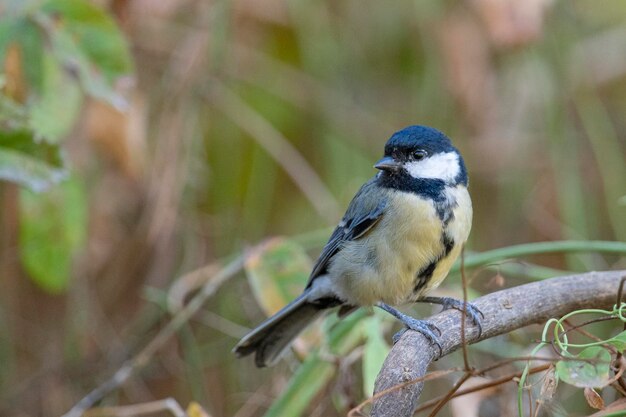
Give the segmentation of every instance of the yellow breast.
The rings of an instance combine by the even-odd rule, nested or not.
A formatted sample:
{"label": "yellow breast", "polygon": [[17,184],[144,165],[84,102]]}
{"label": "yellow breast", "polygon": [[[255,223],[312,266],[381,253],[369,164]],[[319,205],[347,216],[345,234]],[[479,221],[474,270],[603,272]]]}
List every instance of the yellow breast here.
{"label": "yellow breast", "polygon": [[[417,195],[408,193],[395,193],[390,195],[389,208],[373,231],[363,238],[348,244],[338,253],[331,269],[334,276],[333,281],[338,284],[340,295],[350,303],[357,305],[372,305],[380,301],[394,306],[412,301],[423,296],[430,290],[438,286],[448,273],[468,237],[472,218],[471,202],[465,186],[449,190],[451,200],[455,201],[452,219],[445,225],[431,201]],[[431,276],[417,289],[419,272],[430,265],[436,260]],[[444,233],[455,242],[450,252],[444,257],[445,246],[442,237]]]}

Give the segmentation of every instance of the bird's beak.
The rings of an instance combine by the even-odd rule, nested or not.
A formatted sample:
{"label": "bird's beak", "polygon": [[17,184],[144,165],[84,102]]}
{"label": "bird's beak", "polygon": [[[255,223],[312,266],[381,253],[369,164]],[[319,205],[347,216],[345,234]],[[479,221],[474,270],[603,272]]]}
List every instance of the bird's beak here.
{"label": "bird's beak", "polygon": [[379,160],[373,167],[379,170],[392,172],[396,172],[401,168],[401,164],[392,157],[388,156],[386,156]]}

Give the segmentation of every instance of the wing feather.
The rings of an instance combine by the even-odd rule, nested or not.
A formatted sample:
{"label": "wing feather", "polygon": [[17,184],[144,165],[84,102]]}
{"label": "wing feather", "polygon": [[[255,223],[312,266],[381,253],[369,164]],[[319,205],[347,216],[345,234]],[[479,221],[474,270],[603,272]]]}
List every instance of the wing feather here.
{"label": "wing feather", "polygon": [[361,187],[351,202],[344,216],[339,224],[334,230],[329,240],[323,249],[313,268],[306,287],[310,287],[314,279],[326,272],[332,259],[341,249],[343,245],[347,242],[358,239],[366,235],[381,219],[385,211],[386,203],[386,199],[375,201],[370,198],[371,194],[368,193],[372,187],[376,187],[374,178]]}

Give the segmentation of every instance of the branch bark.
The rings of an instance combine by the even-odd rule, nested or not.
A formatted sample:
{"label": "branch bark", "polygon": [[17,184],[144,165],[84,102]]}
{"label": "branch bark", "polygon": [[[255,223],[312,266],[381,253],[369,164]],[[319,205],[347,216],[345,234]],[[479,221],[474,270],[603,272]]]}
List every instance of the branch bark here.
{"label": "branch bark", "polygon": [[[626,270],[620,271],[594,272],[577,275],[560,277],[507,289],[489,294],[471,302],[485,314],[482,322],[483,332],[478,338],[478,329],[468,321],[465,329],[466,343],[471,344],[532,324],[546,322],[549,318],[562,316],[571,311],[587,308],[606,308],[612,306],[616,300],[620,279],[626,276]],[[395,345],[386,359],[376,381],[374,394],[425,375],[431,362],[436,359],[439,352],[437,347],[433,345],[421,334],[413,331],[407,331]],[[371,414],[374,417],[392,417],[412,416],[417,406],[424,383],[416,383],[390,392],[374,401]],[[461,348],[461,313],[454,310],[448,310],[427,319],[443,331],[440,340],[443,356]]]}

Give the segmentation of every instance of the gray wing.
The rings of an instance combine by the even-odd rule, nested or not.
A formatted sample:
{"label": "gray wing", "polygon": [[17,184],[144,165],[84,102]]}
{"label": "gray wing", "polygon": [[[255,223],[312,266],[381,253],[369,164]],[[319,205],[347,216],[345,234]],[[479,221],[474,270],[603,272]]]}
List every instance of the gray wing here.
{"label": "gray wing", "polygon": [[[344,216],[339,224],[333,232],[329,240],[323,249],[313,268],[306,288],[310,287],[315,278],[326,273],[330,262],[334,255],[340,251],[344,243],[358,239],[368,233],[378,222],[383,216],[386,206],[387,201],[386,194],[376,193],[371,193],[372,189],[378,186],[374,183],[375,178],[373,178],[362,186],[351,202]],[[379,198],[371,198],[376,195]]]}

